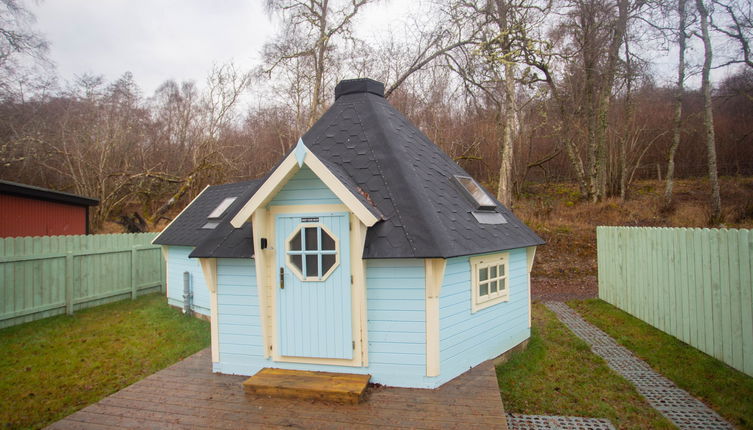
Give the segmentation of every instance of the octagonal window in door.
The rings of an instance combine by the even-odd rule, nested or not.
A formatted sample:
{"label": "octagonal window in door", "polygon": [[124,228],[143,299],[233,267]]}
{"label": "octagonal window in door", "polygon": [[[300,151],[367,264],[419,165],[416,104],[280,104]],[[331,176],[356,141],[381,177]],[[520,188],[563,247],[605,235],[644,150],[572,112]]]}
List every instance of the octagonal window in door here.
{"label": "octagonal window in door", "polygon": [[296,276],[303,281],[323,281],[332,273],[339,263],[338,241],[328,229],[320,224],[303,224],[288,238],[286,247],[287,265]]}

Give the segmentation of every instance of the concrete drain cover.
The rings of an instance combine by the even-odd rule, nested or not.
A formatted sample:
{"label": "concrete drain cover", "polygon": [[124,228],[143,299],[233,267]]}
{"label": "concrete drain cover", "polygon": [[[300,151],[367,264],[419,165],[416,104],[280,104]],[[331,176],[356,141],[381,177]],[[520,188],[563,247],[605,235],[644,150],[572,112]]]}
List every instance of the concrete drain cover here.
{"label": "concrete drain cover", "polygon": [[[645,397],[652,406],[681,429],[732,429],[732,426],[704,404],[677,386],[671,381],[652,370],[647,363],[633,355],[631,351],[617,344],[615,340],[599,329],[586,321],[573,309],[561,302],[546,302],[546,306],[555,313],[560,320],[578,336],[590,345],[594,353],[602,357],[613,370],[635,385],[638,392]],[[588,427],[519,427],[524,429],[555,428],[590,428]]]}
{"label": "concrete drain cover", "polygon": [[606,419],[559,416],[529,415],[512,414],[508,414],[507,419],[508,427],[512,430],[614,430],[615,428],[610,421]]}

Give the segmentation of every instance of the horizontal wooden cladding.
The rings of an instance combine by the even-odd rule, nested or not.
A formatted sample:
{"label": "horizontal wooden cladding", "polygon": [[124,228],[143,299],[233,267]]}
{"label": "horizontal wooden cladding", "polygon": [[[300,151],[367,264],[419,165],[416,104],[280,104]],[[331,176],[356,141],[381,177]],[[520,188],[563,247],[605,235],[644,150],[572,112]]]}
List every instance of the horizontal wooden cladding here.
{"label": "horizontal wooden cladding", "polygon": [[600,298],[741,371],[753,376],[753,230],[620,227],[597,227],[597,253]]}
{"label": "horizontal wooden cladding", "polygon": [[310,400],[320,400],[351,404],[356,404],[362,402],[371,375],[307,371],[265,368],[248,379],[243,383],[244,389],[248,394],[267,395],[274,397],[292,398]]}
{"label": "horizontal wooden cladding", "polygon": [[435,390],[410,389],[372,386],[367,389],[367,401],[354,405],[245,395],[241,383],[247,378],[239,376],[211,374],[209,352],[205,350],[175,365],[146,378],[52,425],[51,429],[88,428],[220,428],[225,429],[290,427],[320,429],[364,429],[369,428],[392,429],[436,429],[501,430],[507,428],[504,409],[500,397],[493,366],[488,361]]}
{"label": "horizontal wooden cladding", "polygon": [[261,362],[264,356],[264,345],[260,314],[260,302],[258,294],[255,266],[251,260],[235,259],[217,259],[218,289],[217,293],[218,307],[218,327],[220,363],[225,366],[244,366],[253,363]]}
{"label": "horizontal wooden cladding", "polygon": [[0,328],[77,310],[154,291],[159,291],[165,283],[164,265],[159,246],[150,243],[155,233],[129,234],[58,236],[11,238],[0,239]]}
{"label": "horizontal wooden cladding", "polygon": [[457,257],[448,260],[439,304],[440,320],[440,350],[442,377],[452,376],[483,361],[496,357],[529,337],[528,318],[529,307],[527,257],[525,249],[508,250],[508,278],[509,300],[491,306],[471,313],[472,288],[469,257]]}
{"label": "horizontal wooden cladding", "polygon": [[342,203],[337,197],[308,167],[304,166],[290,179],[269,204],[273,206],[286,205],[336,204]]}
{"label": "horizontal wooden cladding", "polygon": [[172,305],[183,308],[184,302],[183,294],[184,272],[189,272],[189,281],[192,295],[192,309],[193,311],[206,316],[210,316],[210,296],[198,259],[187,257],[195,248],[188,246],[168,246],[168,263],[169,271],[167,278],[168,287],[167,292],[168,302]]}
{"label": "horizontal wooden cladding", "polygon": [[87,233],[87,207],[47,201],[5,194],[0,194],[0,237],[46,236],[55,235],[82,235]]}

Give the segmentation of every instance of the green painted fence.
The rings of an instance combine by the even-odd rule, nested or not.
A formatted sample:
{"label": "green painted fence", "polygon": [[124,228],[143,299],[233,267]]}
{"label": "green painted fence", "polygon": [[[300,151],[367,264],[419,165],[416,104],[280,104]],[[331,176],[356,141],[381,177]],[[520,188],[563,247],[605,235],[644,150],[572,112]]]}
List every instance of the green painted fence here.
{"label": "green painted fence", "polygon": [[665,332],[670,334],[741,371],[753,376],[753,230],[619,227],[597,227],[597,240],[599,297]]}
{"label": "green painted fence", "polygon": [[165,279],[165,269],[159,246],[150,244],[156,233],[120,234],[7,238],[0,240],[0,328],[64,313],[72,314],[77,310],[160,290],[164,291]]}

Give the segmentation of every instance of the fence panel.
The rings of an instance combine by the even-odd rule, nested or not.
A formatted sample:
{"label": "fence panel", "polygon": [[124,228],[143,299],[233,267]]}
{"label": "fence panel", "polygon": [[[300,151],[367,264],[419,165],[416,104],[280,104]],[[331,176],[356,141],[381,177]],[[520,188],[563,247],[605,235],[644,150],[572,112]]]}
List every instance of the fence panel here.
{"label": "fence panel", "polygon": [[72,314],[74,311],[162,289],[164,292],[165,276],[160,247],[150,243],[157,233],[142,233],[138,234],[121,234],[8,238],[0,239],[0,328],[64,313]]}
{"label": "fence panel", "polygon": [[753,376],[753,233],[749,230],[622,227],[597,227],[597,253],[600,298],[747,374]]}

